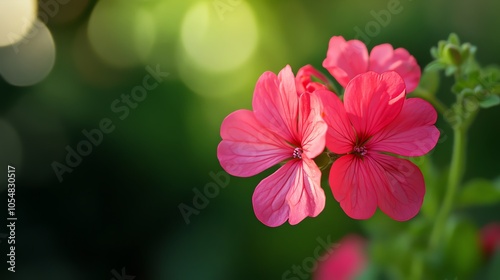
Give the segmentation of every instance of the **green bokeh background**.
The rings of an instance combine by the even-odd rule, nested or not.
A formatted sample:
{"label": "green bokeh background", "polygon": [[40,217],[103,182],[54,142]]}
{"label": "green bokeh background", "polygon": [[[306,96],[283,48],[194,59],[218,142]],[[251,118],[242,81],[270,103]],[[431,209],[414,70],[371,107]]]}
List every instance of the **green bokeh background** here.
{"label": "green bokeh background", "polygon": [[[304,64],[311,64],[327,74],[321,66],[331,35],[341,35],[348,39],[356,38],[356,26],[363,30],[377,21],[374,15],[387,8],[388,4],[398,2],[402,10],[394,15],[366,42],[369,48],[385,42],[407,49],[423,67],[431,60],[429,49],[452,32],[478,47],[477,58],[483,65],[500,63],[500,37],[496,35],[500,20],[500,1],[451,0],[303,1],[294,0],[264,1],[219,1],[231,8],[220,17],[214,5],[216,1],[124,0],[81,1],[74,0],[59,6],[59,12],[47,22],[56,46],[56,62],[50,74],[42,81],[32,86],[17,87],[0,78],[0,119],[10,124],[18,136],[0,137],[0,152],[3,174],[8,162],[17,166],[17,272],[14,276],[2,268],[2,279],[112,279],[112,269],[119,271],[123,268],[137,279],[282,279],[283,273],[313,254],[319,239],[337,241],[349,233],[363,233],[361,223],[346,217],[324,183],[327,198],[325,210],[316,218],[307,218],[297,226],[266,227],[255,218],[251,202],[254,187],[274,169],[250,178],[229,177],[228,184],[186,223],[178,207],[182,203],[193,207],[194,188],[201,191],[213,181],[210,172],[224,174],[216,156],[220,124],[227,114],[241,108],[250,109],[255,82],[264,71],[277,72],[289,63],[295,72]],[[482,110],[470,131],[465,180],[475,177],[493,179],[499,175],[498,146],[500,109]],[[197,32],[222,38],[220,43],[194,45],[207,60],[222,56],[221,65],[231,64],[234,45],[247,38],[237,30],[248,30],[244,18],[253,14],[256,33],[255,48],[234,67],[219,72],[217,65],[205,69],[187,53],[182,37]],[[120,55],[120,46],[129,51],[131,42],[137,44],[140,60],[125,66],[111,65],[93,48],[88,35],[89,18],[101,1],[116,8],[108,10],[106,15],[121,28],[101,22],[105,35],[101,39],[110,41],[108,53]],[[55,160],[64,164],[67,146],[74,148],[85,138],[81,131],[95,129],[103,118],[111,118],[116,128],[70,173],[64,174],[64,181],[59,183],[51,165]],[[109,108],[112,102],[142,82],[146,65],[159,66],[170,75],[122,120]],[[442,131],[442,139],[431,156],[437,166],[443,168],[449,163],[452,133],[440,117],[437,125]],[[499,218],[498,207],[486,207],[465,212],[480,226]],[[183,32],[183,22],[193,7],[206,7],[208,20],[200,19],[200,25]],[[145,21],[135,21],[129,17],[137,8],[147,12]],[[446,91],[450,84],[443,84],[439,96],[448,103],[454,98]],[[5,239],[0,245],[1,255],[8,251]],[[5,186],[1,184],[2,202],[7,200]],[[2,208],[0,218],[5,222],[6,212]]]}

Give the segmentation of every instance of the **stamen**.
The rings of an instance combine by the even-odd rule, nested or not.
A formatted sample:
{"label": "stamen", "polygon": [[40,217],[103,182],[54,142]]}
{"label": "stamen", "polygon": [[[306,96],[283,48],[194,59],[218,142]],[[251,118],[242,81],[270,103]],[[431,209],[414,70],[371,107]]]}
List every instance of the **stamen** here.
{"label": "stamen", "polygon": [[302,159],[302,155],[303,151],[302,149],[297,147],[297,148],[294,149],[293,154],[293,158],[295,158]]}
{"label": "stamen", "polygon": [[360,146],[362,147],[357,146],[355,147],[354,148],[354,152],[357,154],[361,156],[365,156],[367,154],[367,150],[365,146]]}

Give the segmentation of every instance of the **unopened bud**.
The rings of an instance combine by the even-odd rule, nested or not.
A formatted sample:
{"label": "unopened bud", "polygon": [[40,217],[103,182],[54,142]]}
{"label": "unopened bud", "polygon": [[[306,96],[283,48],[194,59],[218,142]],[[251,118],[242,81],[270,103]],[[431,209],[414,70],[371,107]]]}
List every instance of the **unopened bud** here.
{"label": "unopened bud", "polygon": [[445,47],[445,53],[446,59],[454,65],[459,66],[463,61],[463,59],[460,51],[459,48],[454,45],[453,45],[450,44]]}

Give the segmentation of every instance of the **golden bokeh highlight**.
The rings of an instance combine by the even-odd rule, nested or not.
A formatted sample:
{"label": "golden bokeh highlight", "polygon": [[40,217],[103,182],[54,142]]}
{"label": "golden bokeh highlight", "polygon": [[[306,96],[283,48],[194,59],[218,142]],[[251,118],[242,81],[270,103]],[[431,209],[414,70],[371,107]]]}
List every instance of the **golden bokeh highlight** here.
{"label": "golden bokeh highlight", "polygon": [[221,10],[214,6],[212,2],[199,2],[193,5],[185,15],[181,28],[181,42],[186,54],[194,63],[208,71],[218,72],[231,71],[241,66],[250,59],[258,43],[258,27],[253,10],[248,3],[242,1],[228,10]]}
{"label": "golden bokeh highlight", "polygon": [[0,65],[0,75],[9,83],[15,86],[31,86],[41,81],[48,76],[54,65],[56,52],[54,40],[50,31],[42,21],[38,20],[34,24],[31,29],[21,41],[9,47],[0,48],[0,61],[3,61]]}
{"label": "golden bokeh highlight", "polygon": [[111,65],[117,67],[133,67],[139,65],[149,54],[156,38],[156,34],[154,21],[150,12],[138,2],[132,1],[128,2],[120,1],[103,0],[98,2],[93,10],[88,23],[88,34],[91,45],[94,50],[102,60]]}
{"label": "golden bokeh highlight", "polygon": [[35,22],[37,14],[37,0],[0,0],[0,47],[11,45],[21,41],[31,29],[34,22]]}

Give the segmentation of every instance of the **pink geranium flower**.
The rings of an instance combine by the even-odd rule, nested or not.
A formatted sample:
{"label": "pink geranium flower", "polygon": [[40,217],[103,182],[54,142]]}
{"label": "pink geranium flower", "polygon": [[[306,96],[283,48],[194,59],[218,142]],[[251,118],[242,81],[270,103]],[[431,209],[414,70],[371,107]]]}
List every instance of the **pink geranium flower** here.
{"label": "pink geranium flower", "polygon": [[350,280],[354,279],[361,274],[367,265],[367,260],[365,250],[365,240],[358,236],[352,235],[343,238],[338,247],[334,249],[331,253],[323,257],[325,259],[318,263],[318,267],[314,274],[314,280]]}
{"label": "pink geranium flower", "polygon": [[480,230],[481,244],[483,255],[487,258],[492,257],[496,250],[500,250],[500,225],[499,221],[494,223],[491,223],[485,226]]}
{"label": "pink geranium flower", "polygon": [[321,172],[312,159],[324,151],[327,126],[320,116],[320,102],[317,97],[306,93],[299,95],[296,88],[295,79],[290,67],[286,66],[277,76],[271,72],[265,72],[257,82],[252,103],[253,111],[245,110],[239,110],[232,113],[225,118],[221,126],[221,133],[222,141],[218,147],[217,154],[222,167],[231,175],[243,177],[253,176],[270,167],[282,162],[287,162],[275,172],[261,181],[256,188],[253,195],[253,205],[256,216],[265,225],[273,227],[281,225],[287,220],[294,226],[308,216],[315,217],[323,210],[325,203],[325,197],[324,192],[320,185]]}
{"label": "pink geranium flower", "polygon": [[343,105],[337,96],[329,91],[319,90],[315,93],[322,99],[324,117],[329,126],[326,145],[330,151],[341,156],[332,165],[329,178],[329,182],[334,196],[348,216],[357,219],[366,219],[372,216],[378,207],[393,219],[400,221],[408,220],[416,215],[421,207],[425,191],[424,180],[419,168],[409,161],[392,155],[411,156],[421,156],[430,151],[436,144],[439,137],[439,130],[434,126],[437,116],[435,109],[427,102],[418,98],[405,99],[405,83],[396,72],[391,71],[381,74],[369,72],[354,77],[346,86]]}
{"label": "pink geranium flower", "polygon": [[380,74],[387,71],[395,71],[402,77],[406,85],[406,91],[411,92],[416,88],[419,82],[421,74],[420,68],[415,59],[405,48],[398,48],[394,50],[390,44],[383,44],[375,46],[369,56],[367,48],[364,43],[358,40],[351,40],[347,41],[341,36],[333,36],[330,40],[326,58],[323,62],[323,67],[327,69],[336,80],[344,87],[357,75],[369,71],[373,71]]}

